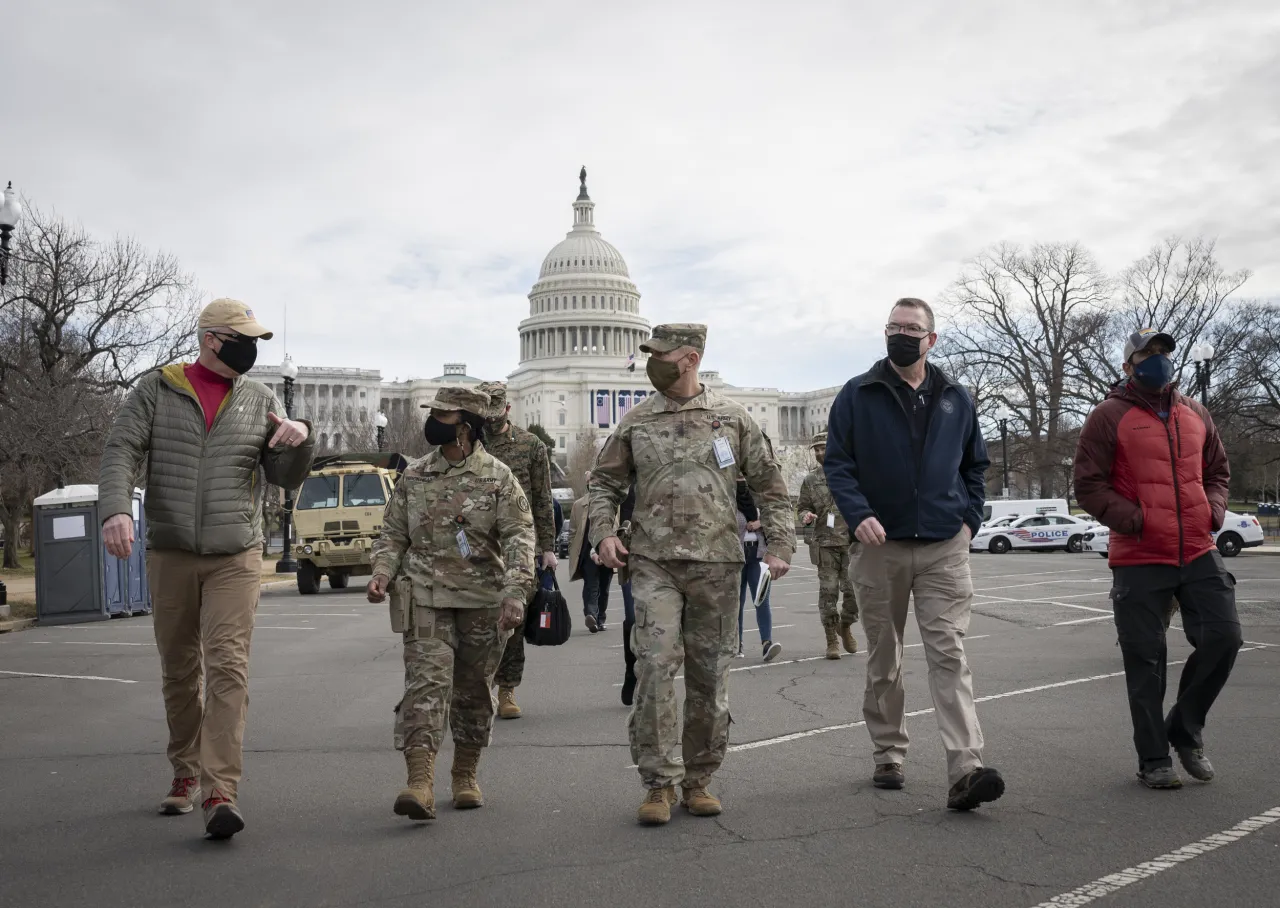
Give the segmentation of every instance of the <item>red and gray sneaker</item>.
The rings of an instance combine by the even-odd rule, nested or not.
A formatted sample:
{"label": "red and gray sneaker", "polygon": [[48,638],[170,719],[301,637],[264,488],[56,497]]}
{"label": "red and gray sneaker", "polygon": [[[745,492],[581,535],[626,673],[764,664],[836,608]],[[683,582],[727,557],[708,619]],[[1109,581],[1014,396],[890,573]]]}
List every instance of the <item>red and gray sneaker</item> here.
{"label": "red and gray sneaker", "polygon": [[229,838],[242,830],[245,825],[243,817],[234,803],[225,797],[218,789],[214,788],[209,798],[205,799],[202,805],[205,823],[206,834],[208,838],[217,840]]}
{"label": "red and gray sneaker", "polygon": [[194,777],[175,777],[172,782],[171,788],[167,796],[163,800],[159,809],[159,814],[171,816],[188,814],[193,810],[194,804],[199,798],[200,794],[199,781]]}

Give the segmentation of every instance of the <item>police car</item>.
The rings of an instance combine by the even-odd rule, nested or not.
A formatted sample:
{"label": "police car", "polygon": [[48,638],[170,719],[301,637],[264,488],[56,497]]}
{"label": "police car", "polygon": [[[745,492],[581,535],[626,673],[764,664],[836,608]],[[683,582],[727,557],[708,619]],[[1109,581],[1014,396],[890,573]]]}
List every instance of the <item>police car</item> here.
{"label": "police car", "polygon": [[[1244,548],[1260,546],[1264,543],[1264,533],[1256,516],[1238,514],[1228,511],[1225,516],[1223,528],[1213,535],[1219,551],[1224,557],[1234,557]],[[1099,525],[1085,535],[1085,548],[1106,557],[1109,549],[1109,528]]]}
{"label": "police car", "polygon": [[1098,525],[1094,522],[1067,515],[1052,513],[1017,517],[1006,517],[982,526],[971,541],[970,551],[986,551],[996,554],[1003,554],[1015,549],[1082,551],[1086,534]]}

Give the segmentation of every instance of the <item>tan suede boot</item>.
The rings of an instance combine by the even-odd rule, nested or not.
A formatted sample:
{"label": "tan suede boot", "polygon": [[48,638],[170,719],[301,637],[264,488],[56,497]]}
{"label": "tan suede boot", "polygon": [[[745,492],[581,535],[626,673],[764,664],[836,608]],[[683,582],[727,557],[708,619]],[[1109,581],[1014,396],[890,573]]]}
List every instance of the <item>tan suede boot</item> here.
{"label": "tan suede boot", "polygon": [[683,788],[682,804],[689,813],[695,816],[706,817],[719,815],[722,811],[722,805],[718,798],[711,794],[704,785]]}
{"label": "tan suede boot", "polygon": [[824,629],[827,647],[825,655],[828,660],[837,660],[841,658],[840,644],[836,628],[832,623],[824,624]]}
{"label": "tan suede boot", "polygon": [[856,638],[851,631],[852,623],[842,623],[840,629],[840,637],[843,647],[848,653],[853,654],[858,651],[858,644]]}
{"label": "tan suede boot", "polygon": [[500,687],[498,694],[498,717],[505,720],[514,719],[521,717],[522,711],[516,701],[513,688]]}
{"label": "tan suede boot", "polygon": [[421,821],[434,819],[436,815],[434,797],[434,774],[435,752],[419,747],[404,751],[408,774],[407,785],[396,798],[394,806],[394,814]]}
{"label": "tan suede boot", "polygon": [[455,753],[451,772],[452,782],[453,805],[457,809],[469,809],[482,807],[484,802],[477,777],[481,748],[472,746],[455,745]]}
{"label": "tan suede boot", "polygon": [[638,822],[643,825],[663,825],[669,822],[671,817],[670,809],[677,799],[676,791],[674,787],[649,789],[637,815]]}

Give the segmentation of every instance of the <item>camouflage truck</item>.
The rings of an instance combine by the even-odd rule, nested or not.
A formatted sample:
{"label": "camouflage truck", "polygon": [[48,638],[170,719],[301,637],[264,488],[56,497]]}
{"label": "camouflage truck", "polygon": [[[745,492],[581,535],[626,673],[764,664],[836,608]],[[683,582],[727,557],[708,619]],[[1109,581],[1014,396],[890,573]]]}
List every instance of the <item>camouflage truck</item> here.
{"label": "camouflage truck", "polygon": [[383,513],[395,484],[408,462],[400,455],[393,453],[346,453],[318,457],[299,491],[293,512],[294,553],[298,564],[296,579],[299,593],[305,595],[318,593],[322,576],[327,576],[331,589],[346,589],[350,577],[371,574],[371,548],[374,540],[380,535]]}

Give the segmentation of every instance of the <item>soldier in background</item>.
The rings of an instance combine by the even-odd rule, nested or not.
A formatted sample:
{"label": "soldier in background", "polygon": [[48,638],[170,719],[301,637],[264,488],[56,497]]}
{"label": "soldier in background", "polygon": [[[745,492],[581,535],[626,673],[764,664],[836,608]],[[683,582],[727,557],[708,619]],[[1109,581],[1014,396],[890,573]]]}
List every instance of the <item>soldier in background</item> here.
{"label": "soldier in background", "polygon": [[[514,473],[529,502],[535,526],[537,550],[540,554],[539,571],[555,571],[558,562],[555,552],[554,503],[551,490],[549,452],[539,437],[509,422],[510,407],[506,399],[506,384],[501,382],[481,382],[476,389],[490,396],[491,403],[486,415],[485,434],[486,450]],[[509,639],[496,678],[498,689],[498,714],[500,719],[517,719],[523,714],[515,699],[514,691],[522,682],[525,663],[525,641],[521,627]]]}
{"label": "soldier in background", "polygon": [[487,395],[465,387],[443,387],[427,406],[432,410],[423,430],[427,441],[439,449],[408,465],[385,510],[382,534],[374,545],[373,576],[366,589],[369,602],[383,602],[391,589],[391,625],[404,638],[405,694],[396,709],[394,745],[405,753],[409,782],[395,800],[394,813],[418,820],[435,819],[434,768],[447,722],[451,728],[455,747],[452,774],[453,804],[459,809],[483,806],[477,775],[481,749],[490,742],[494,713],[491,689],[509,635],[523,622],[524,608],[534,586],[534,524],[527,499],[511,470],[484,450],[482,426],[491,401]]}
{"label": "soldier in background", "polygon": [[[707,334],[705,325],[660,325],[639,349],[650,354],[646,371],[657,392],[629,411],[604,445],[593,468],[588,492],[591,539],[603,564],[616,570],[628,566],[634,594],[636,677],[635,701],[628,723],[631,751],[647,793],[637,817],[645,825],[668,823],[677,783],[683,787],[683,805],[695,816],[719,815],[721,803],[707,789],[712,775],[723,761],[729,736],[728,671],[736,651],[740,569],[744,560],[736,525],[736,478],[741,471],[756,497],[770,554],[764,558],[775,580],[786,574],[795,545],[792,509],[782,473],[764,434],[742,406],[700,385],[698,373]],[[635,499],[629,547],[618,540],[615,518],[634,478]],[[683,663],[686,686],[683,733],[678,723],[674,681]]]}
{"label": "soldier in background", "polygon": [[[836,507],[828,487],[823,467],[827,435],[823,430],[814,435],[812,447],[818,466],[803,479],[798,505],[803,525],[810,527],[809,550],[811,559],[818,572],[819,586],[818,603],[820,616],[826,639],[826,658],[835,660],[841,658],[840,645],[850,654],[857,652],[857,641],[850,628],[858,619],[858,605],[849,572],[851,539],[847,523]],[[837,608],[843,594],[843,612]]]}

